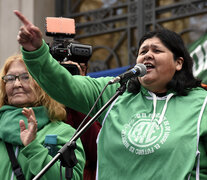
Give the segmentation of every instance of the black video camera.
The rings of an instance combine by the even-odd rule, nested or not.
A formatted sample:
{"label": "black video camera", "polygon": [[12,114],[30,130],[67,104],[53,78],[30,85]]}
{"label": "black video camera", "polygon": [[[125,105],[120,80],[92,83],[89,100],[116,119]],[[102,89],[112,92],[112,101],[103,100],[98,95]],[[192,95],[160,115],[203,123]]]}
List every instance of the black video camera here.
{"label": "black video camera", "polygon": [[92,54],[92,46],[78,43],[76,42],[72,39],[75,35],[75,24],[74,19],[66,18],[61,18],[47,17],[46,20],[46,35],[49,36],[54,36],[54,40],[50,46],[49,44],[50,50],[50,52],[52,56],[73,75],[78,75],[80,74],[79,70],[77,66],[72,64],[62,64],[60,63],[66,61],[70,60],[79,63],[83,63],[87,64],[87,63],[90,58]]}

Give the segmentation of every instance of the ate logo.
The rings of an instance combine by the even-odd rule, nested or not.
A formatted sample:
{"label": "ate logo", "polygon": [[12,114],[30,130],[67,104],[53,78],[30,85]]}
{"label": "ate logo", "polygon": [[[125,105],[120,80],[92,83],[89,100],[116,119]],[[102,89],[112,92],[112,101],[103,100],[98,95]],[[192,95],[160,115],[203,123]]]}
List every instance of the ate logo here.
{"label": "ate logo", "polygon": [[132,153],[134,153],[138,155],[145,155],[153,153],[157,150],[164,144],[168,137],[170,133],[170,125],[164,116],[163,122],[159,125],[158,124],[159,114],[157,114],[155,119],[151,121],[151,114],[148,115],[144,113],[145,114],[139,114],[135,115],[129,123],[124,125],[121,135],[122,137],[122,141],[125,147]]}

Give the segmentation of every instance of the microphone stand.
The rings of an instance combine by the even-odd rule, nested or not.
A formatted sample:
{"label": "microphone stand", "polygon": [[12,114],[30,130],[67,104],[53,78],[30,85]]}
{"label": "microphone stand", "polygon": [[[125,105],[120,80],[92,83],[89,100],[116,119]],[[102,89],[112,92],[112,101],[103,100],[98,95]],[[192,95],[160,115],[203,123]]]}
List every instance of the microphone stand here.
{"label": "microphone stand", "polygon": [[95,121],[103,112],[116,98],[124,93],[126,89],[126,82],[125,82],[118,88],[116,92],[109,100],[86,124],[71,138],[69,142],[68,142],[61,148],[53,159],[31,180],[37,180],[43,176],[49,168],[53,166],[53,165],[59,158],[64,167],[66,167],[66,174],[65,172],[66,179],[72,179],[72,175],[73,171],[72,169],[77,163],[78,162],[76,158],[74,150],[75,150],[76,146],[76,140],[81,137],[84,133]]}

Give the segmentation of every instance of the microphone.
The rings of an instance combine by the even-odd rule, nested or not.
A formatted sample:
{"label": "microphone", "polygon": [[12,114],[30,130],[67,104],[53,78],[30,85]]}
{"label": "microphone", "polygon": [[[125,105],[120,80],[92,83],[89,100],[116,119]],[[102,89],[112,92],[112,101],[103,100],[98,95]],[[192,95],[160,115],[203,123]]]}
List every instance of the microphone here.
{"label": "microphone", "polygon": [[113,84],[119,82],[122,84],[123,83],[124,83],[133,77],[139,77],[137,76],[141,77],[144,76],[147,72],[146,66],[143,64],[139,64],[141,63],[137,64],[131,69],[125,72],[120,75],[109,81],[109,84]]}

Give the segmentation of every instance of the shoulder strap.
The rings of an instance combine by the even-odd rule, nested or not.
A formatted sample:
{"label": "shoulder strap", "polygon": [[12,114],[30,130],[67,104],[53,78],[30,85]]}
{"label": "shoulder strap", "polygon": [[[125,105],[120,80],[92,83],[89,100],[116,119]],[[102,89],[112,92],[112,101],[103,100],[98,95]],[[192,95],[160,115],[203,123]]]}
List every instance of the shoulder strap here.
{"label": "shoulder strap", "polygon": [[21,168],[20,165],[19,165],[14,153],[12,145],[9,143],[5,142],[5,143],[9,157],[12,165],[12,169],[17,178],[17,180],[25,180],[25,178]]}

